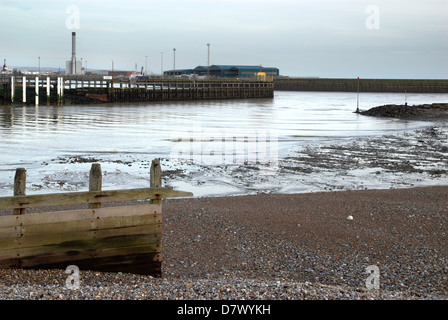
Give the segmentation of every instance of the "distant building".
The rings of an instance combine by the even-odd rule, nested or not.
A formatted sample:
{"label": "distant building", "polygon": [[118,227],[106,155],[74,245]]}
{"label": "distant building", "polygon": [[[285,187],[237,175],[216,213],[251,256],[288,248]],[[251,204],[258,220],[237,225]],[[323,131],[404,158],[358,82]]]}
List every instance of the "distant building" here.
{"label": "distant building", "polygon": [[219,78],[256,78],[259,73],[263,73],[265,75],[269,77],[274,77],[279,76],[279,68],[256,66],[249,66],[227,65],[213,65],[209,67],[205,66],[198,66],[193,69],[170,70],[164,72],[164,75],[190,75],[205,76],[209,75],[210,77]]}
{"label": "distant building", "polygon": [[165,70],[164,75],[173,76],[187,75],[191,75],[194,74],[193,71],[195,69],[175,69],[177,70],[172,70],[166,71]]}
{"label": "distant building", "polygon": [[69,75],[79,75],[83,74],[82,61],[78,61],[76,58],[76,32],[72,32],[72,56],[70,61],[66,61],[66,74]]}
{"label": "distant building", "polygon": [[66,61],[66,74],[69,75],[77,74],[80,75],[83,73],[82,64],[82,62],[80,61],[76,61],[75,66],[75,73],[72,68],[73,68],[73,64],[71,60],[70,61]]}
{"label": "distant building", "polygon": [[4,74],[11,74],[13,73],[13,69],[8,67],[7,67],[6,63],[6,59],[4,59],[4,64],[1,70],[1,73]]}
{"label": "distant building", "polygon": [[119,77],[127,77],[131,76],[134,72],[130,71],[108,71],[108,76]]}

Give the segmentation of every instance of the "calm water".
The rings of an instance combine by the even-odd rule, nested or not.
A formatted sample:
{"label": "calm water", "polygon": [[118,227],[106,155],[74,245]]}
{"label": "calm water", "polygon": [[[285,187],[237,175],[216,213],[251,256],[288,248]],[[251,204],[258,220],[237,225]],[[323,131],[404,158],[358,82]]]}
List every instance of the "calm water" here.
{"label": "calm water", "polygon": [[[23,167],[27,169],[28,194],[72,190],[84,190],[90,163],[70,163],[70,159],[78,156],[98,159],[105,173],[103,188],[130,188],[148,186],[148,164],[156,157],[167,159],[164,169],[176,170],[176,165],[171,166],[169,160],[171,152],[176,143],[173,138],[190,131],[194,140],[194,132],[200,130],[202,135],[212,132],[222,134],[244,132],[275,132],[278,138],[278,155],[281,160],[299,147],[311,144],[316,145],[415,130],[429,126],[426,122],[371,118],[352,113],[356,108],[356,93],[284,92],[275,92],[275,99],[240,100],[100,105],[46,106],[33,107],[29,106],[0,107],[0,196],[11,195],[15,168]],[[360,98],[360,109],[367,109],[378,105],[394,103],[403,104],[404,94],[374,93],[361,93]],[[407,94],[408,104],[448,102],[448,94]],[[209,190],[214,190],[212,194],[219,194],[210,182]],[[231,193],[231,189],[223,189],[223,193]],[[208,195],[205,190],[201,195]]]}

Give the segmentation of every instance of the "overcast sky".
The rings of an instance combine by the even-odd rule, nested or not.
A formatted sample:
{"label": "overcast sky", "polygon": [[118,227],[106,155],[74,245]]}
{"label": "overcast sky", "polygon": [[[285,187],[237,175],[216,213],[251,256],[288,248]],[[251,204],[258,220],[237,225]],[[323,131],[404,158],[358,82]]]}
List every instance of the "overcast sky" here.
{"label": "overcast sky", "polygon": [[38,1],[14,0],[0,0],[0,59],[6,58],[9,66],[37,66],[40,55],[41,67],[59,67],[65,70],[65,61],[71,58],[71,31],[77,32],[77,58],[86,61],[89,69],[111,69],[113,59],[115,70],[135,70],[136,63],[139,71],[147,66],[148,72],[160,73],[163,51],[163,70],[173,69],[173,48],[176,48],[176,69],[207,65],[207,43],[210,43],[210,64],[258,65],[278,67],[282,75],[293,76],[387,78],[448,78],[448,0],[203,0],[106,0],[71,1],[57,0]]}

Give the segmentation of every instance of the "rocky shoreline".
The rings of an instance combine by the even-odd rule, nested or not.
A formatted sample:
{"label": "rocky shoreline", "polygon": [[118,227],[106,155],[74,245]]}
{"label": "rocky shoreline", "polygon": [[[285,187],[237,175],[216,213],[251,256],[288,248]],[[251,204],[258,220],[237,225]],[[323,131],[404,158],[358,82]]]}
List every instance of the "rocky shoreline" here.
{"label": "rocky shoreline", "polygon": [[448,119],[448,103],[433,103],[435,104],[411,105],[398,105],[394,104],[384,105],[372,108],[368,110],[358,112],[362,115],[378,117],[388,117],[406,119],[431,120],[444,119]]}

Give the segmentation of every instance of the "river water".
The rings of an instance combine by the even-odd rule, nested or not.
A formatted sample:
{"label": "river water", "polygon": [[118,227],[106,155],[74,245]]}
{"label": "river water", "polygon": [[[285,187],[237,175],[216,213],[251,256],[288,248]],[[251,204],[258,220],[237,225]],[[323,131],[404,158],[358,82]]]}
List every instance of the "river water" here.
{"label": "river water", "polygon": [[[93,105],[39,106],[22,106],[0,107],[0,196],[12,195],[15,168],[24,167],[27,171],[27,194],[74,191],[86,191],[88,187],[88,172],[93,161],[101,163],[103,174],[103,189],[141,188],[149,186],[149,167],[152,159],[160,158],[165,175],[164,184],[202,196],[250,194],[264,192],[307,192],[446,184],[448,167],[447,127],[442,123],[375,118],[356,114],[357,93],[319,92],[288,92],[276,91],[274,99],[262,99]],[[359,98],[361,110],[385,104],[404,104],[404,95],[392,93],[361,93]],[[408,94],[406,98],[409,105],[448,101],[448,94]]]}

